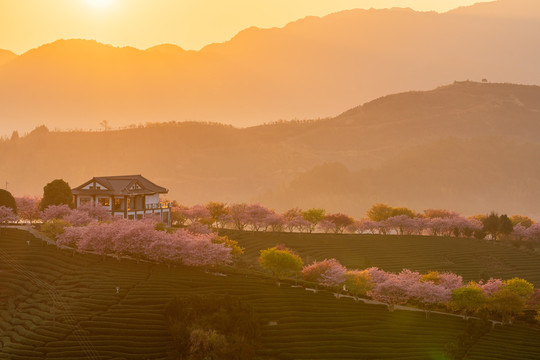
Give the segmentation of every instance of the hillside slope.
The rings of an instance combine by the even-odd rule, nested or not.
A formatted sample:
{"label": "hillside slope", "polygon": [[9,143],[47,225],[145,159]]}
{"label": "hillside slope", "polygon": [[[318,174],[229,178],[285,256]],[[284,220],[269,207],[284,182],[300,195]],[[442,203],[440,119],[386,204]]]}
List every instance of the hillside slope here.
{"label": "hillside slope", "polygon": [[284,122],[241,129],[223,125],[194,123],[155,124],[151,126],[104,132],[53,132],[41,127],[26,136],[0,142],[0,181],[8,181],[10,190],[17,195],[30,194],[40,195],[45,184],[55,178],[64,178],[74,187],[94,176],[140,173],[171,190],[170,197],[186,205],[214,200],[230,202],[258,201],[280,210],[298,206],[302,207],[319,206],[361,217],[369,206],[380,201],[418,209],[444,206],[470,215],[491,210],[540,216],[538,199],[540,185],[540,144],[537,136],[540,132],[540,87],[505,84],[487,84],[464,82],[441,87],[427,92],[411,92],[387,96],[348,111],[333,119],[305,122]]}
{"label": "hillside slope", "polygon": [[[328,292],[313,293],[284,284],[278,288],[270,278],[240,274],[217,276],[195,269],[121,261],[63,251],[42,244],[24,232],[0,229],[0,269],[3,279],[0,294],[0,358],[28,360],[45,358],[58,360],[88,358],[108,360],[117,359],[171,359],[171,338],[166,326],[164,307],[172,298],[191,295],[230,294],[248,302],[254,307],[262,322],[262,346],[258,354],[264,359],[358,359],[359,355],[371,359],[411,359],[444,358],[447,344],[456,343],[464,333],[464,321],[456,317],[433,314],[427,319],[423,312],[397,311],[390,313],[385,306],[357,303],[350,299],[337,299]],[[493,327],[470,350],[468,359],[537,359],[540,352],[536,330],[522,326],[507,325]]]}
{"label": "hillside slope", "polygon": [[[537,65],[540,55],[540,49],[532,44],[540,43],[540,15],[536,2],[523,1],[501,1],[497,7],[480,4],[470,8],[442,14],[401,9],[383,10],[353,10],[336,13],[320,18],[310,17],[293,22],[282,28],[263,29],[251,28],[244,30],[227,42],[209,45],[199,51],[185,51],[169,46],[140,50],[132,48],[118,48],[90,41],[76,40],[62,40],[31,50],[0,68],[0,133],[8,134],[16,128],[26,130],[43,123],[53,128],[97,128],[104,119],[116,126],[142,122],[165,121],[213,121],[245,126],[281,119],[301,119],[334,116],[343,110],[383,95],[413,89],[426,89],[456,80],[487,78],[491,81],[530,84],[540,84],[540,71]],[[493,13],[510,14],[506,16],[488,16]]]}

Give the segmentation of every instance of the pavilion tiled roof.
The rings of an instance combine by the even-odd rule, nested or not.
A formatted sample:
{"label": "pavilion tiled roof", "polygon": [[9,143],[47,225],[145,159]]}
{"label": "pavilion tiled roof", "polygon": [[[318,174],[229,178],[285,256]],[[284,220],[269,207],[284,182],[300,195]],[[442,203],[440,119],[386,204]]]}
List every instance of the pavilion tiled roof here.
{"label": "pavilion tiled roof", "polygon": [[[119,176],[109,176],[95,177],[72,190],[74,195],[146,195],[158,193],[165,193],[169,192],[166,188],[159,186],[140,175],[123,175]],[[94,181],[107,188],[105,189],[82,189]],[[130,189],[131,185],[137,183],[142,188],[134,190]]]}

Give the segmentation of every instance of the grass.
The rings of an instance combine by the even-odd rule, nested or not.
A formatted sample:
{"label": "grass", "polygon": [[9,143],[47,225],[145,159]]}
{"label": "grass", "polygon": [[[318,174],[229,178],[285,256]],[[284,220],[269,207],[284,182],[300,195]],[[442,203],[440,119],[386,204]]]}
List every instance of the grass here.
{"label": "grass", "polygon": [[353,269],[375,266],[387,271],[399,272],[404,268],[422,272],[427,272],[432,270],[453,272],[462,275],[465,280],[486,280],[490,277],[508,279],[514,277],[521,277],[533,283],[535,287],[540,288],[540,255],[499,243],[483,240],[445,237],[415,236],[352,235],[316,234],[249,232],[241,232],[230,230],[225,230],[221,232],[238,241],[241,246],[245,247],[245,256],[247,263],[254,265],[260,250],[282,243],[299,254],[307,264],[317,260],[334,257],[347,267]]}
{"label": "grass", "polygon": [[[459,318],[434,314],[427,320],[424,313],[403,311],[388,312],[384,306],[356,303],[350,299],[337,299],[328,293],[313,294],[302,289],[287,286],[277,287],[271,279],[249,274],[230,274],[226,276],[214,276],[197,269],[146,264],[87,255],[81,255],[44,245],[23,231],[0,229],[0,342],[0,359],[26,360],[37,359],[170,359],[169,336],[163,316],[164,305],[174,297],[190,294],[232,294],[250,302],[257,311],[263,324],[263,341],[259,356],[265,359],[445,359],[444,347],[463,333],[465,321]],[[496,326],[470,350],[470,359],[538,359],[540,355],[539,331],[519,326]]]}

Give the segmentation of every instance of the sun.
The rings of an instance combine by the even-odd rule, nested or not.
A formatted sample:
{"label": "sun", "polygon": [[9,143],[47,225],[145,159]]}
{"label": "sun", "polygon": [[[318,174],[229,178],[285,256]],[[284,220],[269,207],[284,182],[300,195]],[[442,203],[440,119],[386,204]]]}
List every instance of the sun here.
{"label": "sun", "polygon": [[87,3],[95,7],[106,7],[112,4],[114,0],[86,0]]}

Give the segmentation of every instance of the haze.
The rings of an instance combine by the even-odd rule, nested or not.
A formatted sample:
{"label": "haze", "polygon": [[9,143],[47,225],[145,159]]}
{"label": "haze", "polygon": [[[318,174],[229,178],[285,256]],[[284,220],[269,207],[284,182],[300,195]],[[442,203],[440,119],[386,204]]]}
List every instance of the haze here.
{"label": "haze", "polygon": [[264,27],[285,26],[288,22],[307,16],[322,16],[345,9],[364,8],[408,7],[423,11],[445,11],[460,6],[475,3],[471,0],[342,0],[337,1],[317,0],[277,0],[271,1],[233,0],[229,1],[215,0],[188,0],[184,1],[156,0],[151,1],[143,0],[49,0],[45,1],[23,0],[0,0],[0,49],[7,49],[19,54],[37,46],[60,39],[78,38],[89,39],[118,46],[132,46],[142,49],[165,43],[175,44],[185,49],[199,49],[210,43],[226,41],[242,30],[251,26]]}

